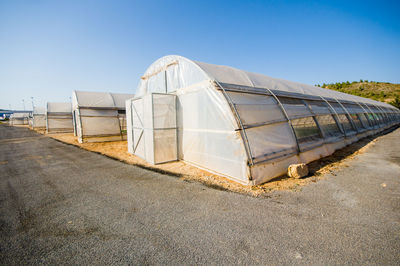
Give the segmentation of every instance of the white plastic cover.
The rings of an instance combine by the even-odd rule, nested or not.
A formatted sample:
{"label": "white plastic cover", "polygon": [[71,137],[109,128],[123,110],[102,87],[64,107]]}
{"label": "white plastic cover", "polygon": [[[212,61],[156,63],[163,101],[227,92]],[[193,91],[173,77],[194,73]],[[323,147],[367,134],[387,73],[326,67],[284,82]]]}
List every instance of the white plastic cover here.
{"label": "white plastic cover", "polygon": [[343,93],[336,91],[299,83],[270,77],[262,74],[248,72],[234,68],[226,66],[214,65],[201,62],[194,62],[198,65],[211,77],[222,83],[228,83],[253,87],[265,88],[287,92],[293,92],[307,95],[327,97],[344,100],[367,103],[382,106],[390,106],[388,104],[357,96]]}
{"label": "white plastic cover", "polygon": [[10,125],[27,125],[29,124],[30,112],[20,112],[18,113],[13,113],[10,117]]}
{"label": "white plastic cover", "polygon": [[[318,137],[314,139],[310,137],[300,145],[300,154],[293,129],[287,119],[314,121],[311,116],[319,115],[326,136],[333,137],[340,135],[335,125],[336,121],[330,115],[336,112],[339,120],[348,131],[352,124],[346,119],[347,111],[335,99],[342,101],[352,101],[357,103],[349,105],[350,112],[361,112],[358,103],[380,106],[397,113],[394,108],[386,104],[363,98],[316,87],[269,77],[264,75],[247,72],[230,67],[213,65],[194,61],[178,56],[166,56],[153,63],[144,74],[138,86],[136,99],[127,101],[128,145],[129,152],[137,154],[153,163],[160,159],[162,162],[168,155],[164,152],[172,150],[164,146],[166,142],[155,143],[157,139],[163,136],[171,142],[174,135],[166,129],[152,132],[148,121],[155,121],[152,115],[154,106],[145,100],[152,93],[171,93],[177,96],[176,112],[178,132],[178,150],[179,158],[195,165],[223,175],[245,184],[251,183],[255,184],[266,181],[285,172],[289,163],[306,162],[331,154],[334,150],[358,138],[337,141],[336,145],[324,144],[324,139],[317,134],[319,130],[316,124],[311,128],[306,125],[297,130],[308,136],[315,131]],[[253,94],[245,92],[225,90],[219,84],[229,84],[256,88]],[[316,101],[289,98],[288,92],[313,97]],[[161,117],[174,111],[167,105],[159,108]],[[280,105],[267,89],[283,92],[277,96],[283,105]],[[169,126],[169,121],[161,119],[161,126]],[[329,105],[321,98],[328,98]],[[150,144],[145,140],[150,139]],[[264,88],[265,92],[259,90]],[[258,90],[258,94],[254,94]]]}
{"label": "white plastic cover", "polygon": [[53,132],[62,133],[66,133],[73,132],[72,111],[72,107],[71,103],[49,102],[48,101],[46,109],[46,128],[49,133]]}
{"label": "white plastic cover", "polygon": [[127,94],[103,92],[95,92],[73,91],[72,96],[72,102],[74,113],[74,131],[80,142],[86,141],[86,138],[97,138],[97,141],[102,141],[102,139],[98,137],[106,137],[110,140],[116,140],[107,137],[116,137],[120,135],[121,139],[125,133],[126,127],[125,103],[127,99],[134,97],[134,94]]}
{"label": "white plastic cover", "polygon": [[70,117],[49,116],[47,116],[47,117],[47,131],[50,132],[60,132],[66,133],[71,132],[73,131],[72,118]]}
{"label": "white plastic cover", "polygon": [[46,108],[42,107],[36,107],[36,105],[33,109],[32,120],[31,118],[32,123],[32,125],[31,123],[32,128],[45,128],[46,126]]}
{"label": "white plastic cover", "polygon": [[71,103],[57,102],[48,102],[47,105],[47,113],[60,113],[71,114],[72,110],[72,108]]}
{"label": "white plastic cover", "polygon": [[134,97],[134,94],[111,93],[109,92],[97,92],[77,91],[73,91],[73,96],[72,100],[74,109],[78,107],[96,107],[105,109],[109,108],[113,108],[123,110],[125,110],[125,102],[126,100]]}

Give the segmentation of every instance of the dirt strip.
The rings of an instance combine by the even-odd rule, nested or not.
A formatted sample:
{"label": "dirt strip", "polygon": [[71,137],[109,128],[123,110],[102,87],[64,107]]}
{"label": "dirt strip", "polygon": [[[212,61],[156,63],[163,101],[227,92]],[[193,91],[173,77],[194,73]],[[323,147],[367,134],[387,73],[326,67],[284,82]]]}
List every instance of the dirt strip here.
{"label": "dirt strip", "polygon": [[[63,134],[46,134],[47,136],[65,143],[71,144],[93,152],[96,152],[127,163],[151,170],[176,176],[183,180],[188,182],[195,181],[216,189],[226,190],[234,192],[247,194],[253,196],[267,196],[269,192],[279,190],[298,191],[304,186],[324,178],[325,173],[334,173],[334,171],[342,167],[347,167],[346,161],[350,160],[357,155],[366,151],[369,147],[375,143],[377,136],[366,138],[337,151],[332,155],[313,162],[308,165],[310,170],[310,175],[301,179],[296,179],[290,178],[286,175],[274,179],[264,184],[255,186],[248,186],[242,185],[225,178],[190,165],[182,161],[173,162],[156,165],[151,165],[144,160],[127,152],[127,141],[120,141],[96,143],[79,143],[72,133],[65,133]],[[38,133],[45,134],[44,130]]]}

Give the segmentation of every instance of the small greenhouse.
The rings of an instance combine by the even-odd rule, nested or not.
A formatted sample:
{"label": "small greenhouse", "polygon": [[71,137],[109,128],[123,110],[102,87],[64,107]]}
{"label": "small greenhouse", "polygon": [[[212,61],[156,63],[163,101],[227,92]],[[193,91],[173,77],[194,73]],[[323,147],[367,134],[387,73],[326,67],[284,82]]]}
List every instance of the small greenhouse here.
{"label": "small greenhouse", "polygon": [[73,91],[72,100],[74,123],[74,131],[80,143],[87,142],[97,142],[122,140],[126,139],[126,114],[125,101],[130,98],[134,97],[134,94],[126,94],[102,92],[95,92]]}
{"label": "small greenhouse", "polygon": [[10,125],[29,125],[29,122],[30,112],[20,112],[18,113],[14,113],[10,116],[9,120]]}
{"label": "small greenhouse", "polygon": [[369,135],[375,134],[400,122],[399,110],[390,105],[372,100],[312,86],[269,77],[261,74],[252,73],[226,66],[221,66],[193,61],[180,56],[166,56],[156,61],[146,70],[139,84],[136,97],[127,101],[128,141],[128,149],[130,153],[135,154],[154,164],[177,160],[182,160],[193,165],[221,175],[243,184],[261,184],[285,173],[290,164],[299,163],[307,163],[331,154],[336,150]]}
{"label": "small greenhouse", "polygon": [[46,109],[43,107],[36,107],[36,105],[33,109],[33,110],[30,121],[30,127],[33,129],[45,129],[46,127]]}
{"label": "small greenhouse", "polygon": [[46,125],[47,133],[73,133],[72,110],[71,103],[59,102],[48,102],[46,109]]}

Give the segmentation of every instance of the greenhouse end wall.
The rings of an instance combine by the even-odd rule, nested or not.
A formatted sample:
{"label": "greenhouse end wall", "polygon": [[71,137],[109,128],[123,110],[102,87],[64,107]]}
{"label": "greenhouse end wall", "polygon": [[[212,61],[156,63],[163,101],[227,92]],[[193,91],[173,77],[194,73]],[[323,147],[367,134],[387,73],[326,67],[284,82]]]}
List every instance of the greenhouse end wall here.
{"label": "greenhouse end wall", "polygon": [[[176,93],[176,103],[175,112],[172,106],[164,109],[172,114],[176,113],[177,135],[177,143],[178,159],[203,169],[229,178],[244,184],[248,182],[248,171],[246,163],[246,156],[244,152],[242,140],[239,133],[234,130],[235,121],[221,93],[215,90],[211,83],[207,82],[180,91]],[[151,114],[151,111],[144,112],[151,109],[151,104],[143,104],[143,109],[140,108],[140,104],[131,104],[141,98],[127,100],[128,144],[128,151],[152,163],[158,163],[150,158],[153,156],[156,157],[159,153],[158,149],[151,146],[151,134],[146,134],[149,130],[150,126],[146,126],[143,132],[137,125],[141,123],[136,116],[139,115],[142,121],[151,121],[151,118],[142,118],[143,113]],[[171,141],[175,137],[169,133]],[[147,94],[142,97],[145,98],[152,94]],[[156,113],[157,111],[157,106],[153,106]],[[208,88],[204,88],[205,84]]]}
{"label": "greenhouse end wall", "polygon": [[73,123],[74,135],[78,137],[78,142],[82,143],[87,142],[102,142],[126,140],[126,127],[125,100],[134,96],[134,94],[126,94],[102,92],[73,91],[72,95],[73,117]]}

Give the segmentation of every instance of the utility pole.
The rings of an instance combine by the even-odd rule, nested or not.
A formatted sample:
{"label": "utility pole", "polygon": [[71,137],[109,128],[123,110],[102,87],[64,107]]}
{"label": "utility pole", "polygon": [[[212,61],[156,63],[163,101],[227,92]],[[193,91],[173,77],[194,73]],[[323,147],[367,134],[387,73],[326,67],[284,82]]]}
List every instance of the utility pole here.
{"label": "utility pole", "polygon": [[24,112],[25,110],[25,103],[24,99],[22,99],[23,106]]}
{"label": "utility pole", "polygon": [[34,109],[34,97],[31,97],[32,108],[32,112]]}

